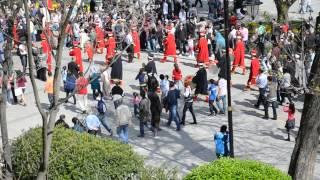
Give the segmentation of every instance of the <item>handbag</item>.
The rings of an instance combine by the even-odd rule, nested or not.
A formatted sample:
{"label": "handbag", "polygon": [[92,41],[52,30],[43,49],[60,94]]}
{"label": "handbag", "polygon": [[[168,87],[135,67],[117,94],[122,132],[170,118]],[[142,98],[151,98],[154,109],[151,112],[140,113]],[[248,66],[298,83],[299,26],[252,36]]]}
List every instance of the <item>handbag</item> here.
{"label": "handbag", "polygon": [[17,88],[14,90],[15,94],[15,96],[19,96],[23,94],[22,88],[18,87],[20,88]]}

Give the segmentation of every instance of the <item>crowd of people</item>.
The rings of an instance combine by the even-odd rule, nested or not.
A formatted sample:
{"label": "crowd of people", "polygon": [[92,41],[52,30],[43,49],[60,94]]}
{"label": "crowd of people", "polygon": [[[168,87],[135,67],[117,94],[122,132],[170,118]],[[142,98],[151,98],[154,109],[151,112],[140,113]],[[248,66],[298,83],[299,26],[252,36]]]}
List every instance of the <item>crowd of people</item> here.
{"label": "crowd of people", "polygon": [[[319,31],[313,29],[310,23],[305,22],[296,33],[290,23],[279,24],[274,18],[271,23],[272,30],[268,32],[265,23],[259,22],[259,26],[250,33],[245,23],[241,21],[243,14],[242,5],[236,0],[235,7],[235,15],[230,18],[230,32],[228,36],[224,36],[217,27],[217,22],[224,10],[222,2],[218,0],[209,0],[209,18],[198,17],[196,7],[198,2],[202,5],[200,0],[193,4],[188,1],[177,1],[165,0],[161,2],[156,2],[159,6],[142,14],[143,20],[136,17],[140,14],[130,14],[130,10],[122,12],[106,12],[93,8],[79,8],[79,4],[74,8],[80,10],[77,16],[77,11],[73,12],[65,32],[66,36],[64,46],[70,49],[68,54],[70,61],[61,71],[62,81],[61,85],[66,93],[66,103],[70,102],[68,98],[72,96],[74,102],[85,116],[84,119],[73,118],[73,129],[80,132],[86,131],[96,135],[100,133],[102,126],[113,136],[108,118],[106,104],[111,99],[115,109],[117,132],[122,142],[128,143],[128,129],[132,119],[131,111],[139,120],[140,133],[138,137],[145,137],[145,127],[153,132],[155,137],[161,129],[160,122],[162,113],[170,113],[166,125],[171,127],[171,121],[175,122],[176,130],[180,131],[182,126],[186,126],[186,111],[190,111],[193,120],[192,124],[198,123],[192,102],[199,100],[199,96],[204,95],[208,104],[209,116],[222,115],[226,114],[227,76],[228,71],[234,74],[239,66],[242,74],[246,74],[245,54],[249,54],[251,61],[249,77],[244,90],[248,91],[257,87],[259,91],[258,102],[254,105],[257,109],[262,104],[265,111],[264,118],[269,119],[269,105],[273,110],[273,119],[277,120],[277,108],[288,100],[288,105],[284,106],[284,111],[289,113],[286,125],[290,141],[290,130],[294,128],[295,112],[293,96],[299,88],[307,89],[308,77],[312,75],[311,68],[315,56]],[[19,103],[25,106],[27,103],[24,94],[27,85],[28,67],[27,60],[28,56],[27,49],[32,48],[36,67],[37,78],[46,82],[44,90],[48,94],[49,108],[53,107],[53,70],[55,66],[53,53],[58,46],[58,41],[61,18],[61,8],[48,8],[46,4],[35,2],[30,2],[30,7],[32,47],[26,46],[26,20],[22,9],[17,15],[12,28],[8,28],[6,16],[2,13],[1,20],[0,44],[13,39],[16,54],[20,57],[22,69],[17,70],[9,76],[7,95],[8,105]],[[128,63],[133,63],[141,58],[142,51],[148,53],[148,62],[143,64],[136,77],[140,88],[139,92],[133,92],[132,104],[135,109],[131,110],[122,102],[126,93],[123,89],[123,67],[124,55],[122,51],[126,51]],[[187,56],[195,60],[194,64],[198,71],[194,76],[184,76],[179,65],[180,56]],[[155,59],[155,54],[161,54],[161,63],[165,63],[172,57],[174,64],[170,81],[169,74],[160,74],[157,70]],[[227,155],[227,149],[221,151],[221,143],[227,144],[228,140],[227,126],[221,126],[221,133],[214,135],[217,143],[217,157]],[[207,69],[215,65],[220,69],[217,80],[207,78]],[[88,84],[91,85],[93,99],[97,104],[91,108],[88,103]],[[104,65],[99,68],[95,62],[95,54],[104,54]],[[231,56],[232,67],[227,69],[226,48]],[[56,123],[68,127],[63,114]],[[181,119],[179,111],[179,99],[183,99],[184,104]],[[83,63],[85,61],[90,63],[88,74]],[[111,74],[104,69],[111,66]],[[226,38],[230,46],[226,47]],[[14,37],[7,37],[10,33]],[[1,53],[4,47],[0,46]],[[6,33],[9,29],[13,32]]]}

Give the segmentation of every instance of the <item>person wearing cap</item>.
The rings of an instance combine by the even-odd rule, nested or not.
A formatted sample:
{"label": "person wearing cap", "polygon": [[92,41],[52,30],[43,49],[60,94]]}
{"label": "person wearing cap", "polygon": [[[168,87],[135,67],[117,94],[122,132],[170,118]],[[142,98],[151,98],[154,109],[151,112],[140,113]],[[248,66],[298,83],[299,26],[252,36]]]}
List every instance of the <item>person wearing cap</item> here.
{"label": "person wearing cap", "polygon": [[48,72],[52,72],[52,61],[51,48],[47,39],[46,40],[46,36],[43,34],[40,35],[42,40],[41,43],[42,52],[45,54],[46,54],[47,58],[47,60],[46,60]]}
{"label": "person wearing cap", "polygon": [[83,72],[83,68],[82,55],[81,49],[79,47],[79,43],[78,41],[74,41],[73,44],[73,48],[70,50],[69,55],[75,58],[75,63],[77,64],[79,68],[79,72]]}
{"label": "person wearing cap", "polygon": [[252,85],[256,84],[256,77],[258,76],[260,67],[260,61],[257,57],[257,53],[255,49],[253,49],[251,53],[252,57],[251,62],[250,73],[249,78],[247,82],[246,90],[250,90],[251,89],[250,85]]}
{"label": "person wearing cap", "polygon": [[209,64],[209,57],[208,42],[205,36],[205,32],[200,32],[200,36],[197,47],[196,49],[198,50],[197,61],[197,65],[198,67],[200,63]]}
{"label": "person wearing cap", "polygon": [[237,40],[234,51],[234,60],[232,69],[232,73],[234,73],[236,68],[236,67],[240,67],[242,70],[244,76],[245,72],[245,64],[244,60],[245,56],[245,46],[241,36],[237,36]]}
{"label": "person wearing cap", "polygon": [[132,29],[132,35],[134,47],[134,54],[137,54],[137,57],[140,61],[140,43],[139,32],[138,34],[136,26],[133,26]]}
{"label": "person wearing cap", "polygon": [[167,36],[164,41],[164,48],[165,48],[164,52],[164,56],[161,60],[160,62],[162,62],[162,63],[167,61],[167,57],[170,56],[172,56],[174,58],[174,62],[177,62],[176,51],[176,46],[174,34],[169,32]]}
{"label": "person wearing cap", "polygon": [[112,32],[108,32],[108,38],[105,42],[105,46],[107,51],[105,59],[106,60],[106,64],[109,64],[112,60],[115,54],[116,50],[116,42],[114,37],[113,36],[113,32],[111,31]]}
{"label": "person wearing cap", "polygon": [[146,66],[145,65],[145,69],[147,73],[148,75],[148,73],[157,74],[156,63],[155,65],[154,59],[154,55],[150,53],[148,55],[148,62]]}

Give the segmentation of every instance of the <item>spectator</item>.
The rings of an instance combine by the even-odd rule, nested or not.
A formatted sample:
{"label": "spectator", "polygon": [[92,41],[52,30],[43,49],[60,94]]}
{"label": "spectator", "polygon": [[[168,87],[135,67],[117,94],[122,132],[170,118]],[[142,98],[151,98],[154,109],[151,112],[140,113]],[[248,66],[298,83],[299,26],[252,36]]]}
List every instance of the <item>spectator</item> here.
{"label": "spectator", "polygon": [[116,123],[118,127],[117,128],[117,133],[120,139],[120,141],[126,144],[128,143],[128,137],[129,139],[128,130],[130,123],[131,125],[131,120],[132,116],[128,106],[123,104],[122,99],[122,98],[116,100],[118,105],[116,108],[116,118],[117,122]]}
{"label": "spectator", "polygon": [[217,158],[225,157],[229,155],[229,150],[228,146],[229,138],[229,133],[227,131],[227,127],[226,125],[222,125],[220,128],[220,132],[218,132],[214,135],[214,139],[216,147],[216,154]]}

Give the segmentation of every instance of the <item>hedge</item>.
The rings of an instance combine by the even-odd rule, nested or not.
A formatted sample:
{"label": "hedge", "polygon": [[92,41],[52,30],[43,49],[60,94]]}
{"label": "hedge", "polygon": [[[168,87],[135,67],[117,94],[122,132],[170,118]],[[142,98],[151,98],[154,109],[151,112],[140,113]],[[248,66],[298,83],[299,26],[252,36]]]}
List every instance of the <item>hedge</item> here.
{"label": "hedge", "polygon": [[255,161],[251,160],[243,160],[235,159],[223,158],[210,163],[196,168],[192,170],[190,174],[189,174],[183,179],[188,180],[204,180],[208,179],[213,180],[222,180],[245,179],[253,179],[251,180],[260,179],[273,179],[290,180],[291,178],[290,176],[277,169],[270,165]]}
{"label": "hedge", "polygon": [[[55,128],[53,133],[52,150],[50,155],[49,174],[49,179],[56,180],[65,179],[63,180],[72,179],[125,179],[129,177],[136,177],[144,168],[142,157],[136,154],[129,145],[118,142],[110,139],[100,138],[84,133],[78,133],[72,130],[67,130],[63,128]],[[12,150],[13,167],[16,177],[20,177],[20,179],[33,179],[36,177],[40,162],[42,142],[41,129],[39,128],[34,128],[26,132],[13,143]]]}

